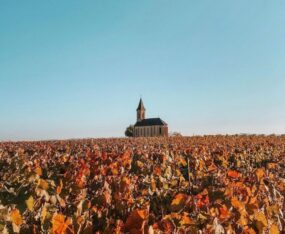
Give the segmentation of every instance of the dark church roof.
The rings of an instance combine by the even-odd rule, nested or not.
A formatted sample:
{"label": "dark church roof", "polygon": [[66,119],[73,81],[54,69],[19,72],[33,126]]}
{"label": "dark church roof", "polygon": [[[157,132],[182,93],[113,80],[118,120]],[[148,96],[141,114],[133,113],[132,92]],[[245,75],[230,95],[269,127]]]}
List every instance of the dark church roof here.
{"label": "dark church roof", "polygon": [[144,109],[145,111],[145,108],[142,100],[141,98],[137,109],[138,110]]}
{"label": "dark church roof", "polygon": [[134,124],[135,128],[137,126],[147,126],[162,125],[167,125],[164,121],[159,118],[147,118],[149,119],[144,119],[140,121],[137,121],[135,125]]}

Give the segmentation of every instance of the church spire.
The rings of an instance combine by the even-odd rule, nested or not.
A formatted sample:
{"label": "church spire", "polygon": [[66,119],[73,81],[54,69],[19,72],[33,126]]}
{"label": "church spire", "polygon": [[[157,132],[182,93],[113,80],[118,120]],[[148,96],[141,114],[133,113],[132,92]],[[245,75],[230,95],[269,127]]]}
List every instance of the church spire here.
{"label": "church spire", "polygon": [[141,97],[140,100],[137,110],[137,111],[142,109],[145,110],[145,108]]}
{"label": "church spire", "polygon": [[143,121],[141,120],[145,119],[145,108],[141,97],[140,100],[137,110],[137,121]]}

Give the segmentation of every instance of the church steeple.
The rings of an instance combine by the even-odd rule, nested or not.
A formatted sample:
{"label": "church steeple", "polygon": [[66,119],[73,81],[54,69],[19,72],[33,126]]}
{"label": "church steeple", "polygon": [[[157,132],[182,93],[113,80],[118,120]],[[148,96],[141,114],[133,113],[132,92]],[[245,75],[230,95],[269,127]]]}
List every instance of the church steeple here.
{"label": "church steeple", "polygon": [[142,99],[140,97],[140,101],[137,109],[137,121],[143,121],[141,120],[145,119],[145,110],[146,110],[143,103]]}

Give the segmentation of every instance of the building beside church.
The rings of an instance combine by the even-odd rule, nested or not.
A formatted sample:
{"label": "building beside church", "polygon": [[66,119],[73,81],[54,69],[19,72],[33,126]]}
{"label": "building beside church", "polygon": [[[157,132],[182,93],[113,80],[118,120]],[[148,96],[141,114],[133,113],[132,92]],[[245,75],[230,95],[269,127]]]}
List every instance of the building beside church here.
{"label": "building beside church", "polygon": [[134,126],[133,136],[136,137],[153,137],[164,136],[168,136],[168,124],[159,118],[145,118],[146,109],[145,108],[142,100],[141,98],[137,109],[137,121]]}

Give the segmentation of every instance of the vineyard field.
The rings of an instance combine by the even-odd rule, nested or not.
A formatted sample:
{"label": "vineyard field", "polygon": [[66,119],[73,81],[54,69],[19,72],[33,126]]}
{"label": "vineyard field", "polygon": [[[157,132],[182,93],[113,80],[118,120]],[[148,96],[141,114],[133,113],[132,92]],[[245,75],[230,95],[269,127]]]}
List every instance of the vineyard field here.
{"label": "vineyard field", "polygon": [[121,138],[26,142],[0,142],[0,233],[53,233],[57,234],[68,233],[180,233],[230,233],[263,233],[276,234],[285,232],[285,136],[274,136],[243,135],[225,136],[213,136],[144,138]]}

